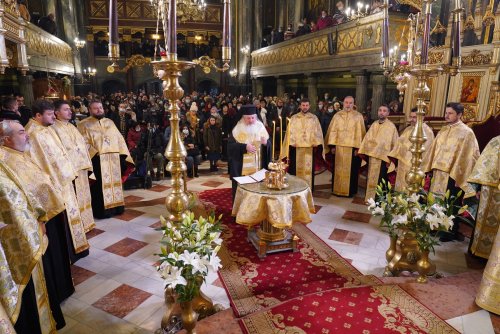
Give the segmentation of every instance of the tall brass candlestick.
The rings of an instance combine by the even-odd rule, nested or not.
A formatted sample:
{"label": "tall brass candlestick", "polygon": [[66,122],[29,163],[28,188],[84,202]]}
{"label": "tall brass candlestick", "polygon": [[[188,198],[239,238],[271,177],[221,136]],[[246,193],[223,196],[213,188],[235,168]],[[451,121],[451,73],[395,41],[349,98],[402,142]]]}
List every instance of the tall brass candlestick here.
{"label": "tall brass candlestick", "polygon": [[273,130],[272,147],[272,160],[270,161],[274,161],[275,149],[275,137],[276,125],[274,119],[273,121]]}
{"label": "tall brass candlestick", "polygon": [[279,153],[279,157],[281,157],[282,148],[283,142],[283,134],[282,121],[282,117],[280,116],[279,115],[280,125],[279,129],[280,133],[280,144]]}

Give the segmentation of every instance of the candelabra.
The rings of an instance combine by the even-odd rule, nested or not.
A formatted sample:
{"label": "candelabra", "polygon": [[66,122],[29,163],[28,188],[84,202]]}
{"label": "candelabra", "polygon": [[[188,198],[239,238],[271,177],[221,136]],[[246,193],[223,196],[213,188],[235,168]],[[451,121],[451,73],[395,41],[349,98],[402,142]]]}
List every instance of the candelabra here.
{"label": "candelabra", "polygon": [[[430,77],[435,76],[447,71],[452,75],[456,75],[461,67],[460,48],[460,24],[462,8],[460,0],[455,0],[455,5],[452,28],[451,59],[446,69],[440,66],[429,66],[429,43],[431,32],[431,16],[432,4],[437,0],[422,0],[422,14],[410,15],[409,20],[409,43],[407,52],[408,60],[403,55],[400,62],[397,61],[398,54],[396,49],[389,50],[389,39],[388,0],[385,0],[383,5],[384,15],[382,55],[382,65],[386,74],[398,83],[398,89],[406,89],[407,82],[413,77],[417,83],[414,92],[417,102],[417,121],[410,137],[412,158],[410,171],[406,175],[408,193],[418,193],[421,189],[425,174],[421,167],[422,157],[425,150],[424,144],[427,139],[423,130],[423,121],[426,111],[426,102],[430,96],[430,90],[428,84]],[[410,233],[405,233],[398,242],[399,248],[392,260],[388,263],[384,275],[395,274],[403,270],[418,271],[419,266],[417,260],[421,258],[421,253]],[[427,275],[435,272],[435,266],[429,260],[428,265],[429,271],[424,273],[419,272],[418,282],[423,283],[427,281]],[[417,45],[422,45],[419,51]]]}
{"label": "candelabra", "polygon": [[81,40],[76,37],[75,36],[74,43],[76,50],[78,50],[82,49],[85,45],[86,44],[85,40]]}
{"label": "candelabra", "polygon": [[[186,170],[185,159],[187,153],[180,136],[179,125],[179,107],[176,101],[182,98],[184,92],[179,83],[179,79],[184,71],[188,70],[199,64],[206,74],[212,69],[223,72],[228,70],[231,57],[230,6],[230,0],[224,0],[224,15],[222,45],[222,67],[218,67],[215,59],[204,56],[192,61],[179,60],[177,56],[177,16],[181,17],[180,21],[187,19],[202,18],[206,5],[204,0],[150,0],[157,17],[156,42],[159,38],[158,32],[161,24],[165,38],[165,48],[160,51],[160,60],[151,62],[155,76],[163,81],[163,94],[169,101],[169,107],[171,131],[171,137],[166,149],[165,155],[169,161],[167,169],[172,175],[171,182],[172,188],[171,192],[166,198],[165,204],[169,214],[169,221],[178,222],[183,221],[184,213],[188,206],[189,198],[184,186],[183,174]],[[112,62],[107,71],[113,72],[118,68],[117,61],[119,57],[118,40],[118,25],[117,0],[110,0],[110,23],[109,58]]]}
{"label": "candelabra", "polygon": [[347,18],[349,21],[358,19],[365,16],[369,15],[370,4],[365,4],[361,2],[358,2],[356,8],[347,7],[345,14]]}

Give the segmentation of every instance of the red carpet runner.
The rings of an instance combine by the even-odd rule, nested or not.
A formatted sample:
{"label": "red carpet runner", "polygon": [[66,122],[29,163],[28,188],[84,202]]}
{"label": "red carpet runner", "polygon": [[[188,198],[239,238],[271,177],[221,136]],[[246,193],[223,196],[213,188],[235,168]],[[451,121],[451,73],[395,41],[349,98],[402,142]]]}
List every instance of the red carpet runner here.
{"label": "red carpet runner", "polygon": [[388,333],[393,331],[403,333],[456,333],[456,331],[397,286],[378,286],[382,283],[374,276],[364,276],[305,226],[297,223],[294,230],[300,239],[298,253],[287,252],[270,255],[262,260],[258,258],[255,248],[247,241],[247,229],[235,223],[231,215],[231,189],[215,189],[199,193],[200,200],[215,205],[217,214],[223,214],[223,221],[226,228],[223,234],[224,243],[219,253],[223,266],[219,275],[229,296],[232,309],[237,317],[245,317],[239,321],[243,331],[249,333]]}

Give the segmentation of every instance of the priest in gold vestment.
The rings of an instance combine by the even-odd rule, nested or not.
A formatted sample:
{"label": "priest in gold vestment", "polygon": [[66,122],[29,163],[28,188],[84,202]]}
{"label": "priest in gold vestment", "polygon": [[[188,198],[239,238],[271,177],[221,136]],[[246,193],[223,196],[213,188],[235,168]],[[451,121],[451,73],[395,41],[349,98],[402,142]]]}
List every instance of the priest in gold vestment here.
{"label": "priest in gold vestment", "polygon": [[43,258],[46,280],[55,282],[56,300],[60,303],[74,293],[74,289],[70,267],[69,248],[66,231],[65,208],[62,191],[54,181],[31,160],[29,156],[24,153],[29,147],[29,140],[24,128],[18,121],[2,121],[0,130],[0,161],[11,170],[13,175],[18,179],[22,186],[41,206],[46,213],[45,229],[49,243]]}
{"label": "priest in gold vestment", "polygon": [[373,123],[364,137],[359,149],[358,153],[363,160],[368,160],[368,174],[365,201],[371,198],[375,199],[377,185],[383,180],[387,181],[388,167],[390,163],[388,155],[395,147],[398,139],[398,131],[394,124],[387,118],[389,115],[389,107],[383,103],[378,109],[378,114],[379,120]]}
{"label": "priest in gold vestment", "polygon": [[[263,168],[267,168],[268,163],[271,157],[271,147],[269,139],[269,135],[263,123],[258,119],[257,112],[257,108],[253,105],[243,105],[240,110],[241,118],[233,129],[228,139],[228,149],[229,173],[231,178],[236,177],[250,175]],[[236,181],[232,180],[232,189],[233,201],[235,196],[237,187]]]}
{"label": "priest in gold vestment", "polygon": [[123,137],[112,120],[104,117],[104,110],[101,101],[94,100],[89,103],[90,117],[83,120],[78,124],[78,129],[86,141],[93,167],[93,171],[97,181],[91,184],[92,206],[94,217],[101,219],[110,217],[124,212],[124,201],[122,181],[122,174],[132,171],[126,165],[133,166],[134,163]]}
{"label": "priest in gold vestment", "polygon": [[63,100],[59,100],[54,103],[56,120],[52,127],[58,135],[68,154],[75,170],[78,175],[74,182],[81,216],[85,232],[91,231],[95,226],[92,210],[89,180],[89,176],[92,172],[92,164],[86,144],[85,140],[75,126],[70,123],[72,116],[72,112],[69,103]]}
{"label": "priest in gold vestment", "polygon": [[62,328],[65,324],[61,309],[58,303],[51,302],[52,296],[48,290],[44,275],[44,266],[42,262],[42,257],[47,247],[47,239],[44,235],[42,222],[46,220],[46,214],[41,206],[21,184],[10,168],[0,162],[0,239],[1,243],[0,252],[0,304],[18,334],[29,334],[36,333],[47,334],[56,333],[56,328]]}
{"label": "priest in gold vestment", "polygon": [[32,161],[48,174],[55,184],[62,192],[66,210],[69,241],[69,250],[72,263],[76,262],[78,259],[88,255],[89,245],[85,235],[85,231],[80,212],[78,202],[73,184],[73,181],[77,176],[72,164],[71,159],[56,133],[51,127],[55,122],[54,107],[52,102],[44,100],[37,100],[32,107],[33,117],[26,126],[26,131],[30,138],[30,149],[26,151]]}
{"label": "priest in gold vestment", "polygon": [[358,174],[361,161],[358,155],[358,151],[366,131],[363,116],[354,109],[354,99],[351,95],[344,98],[343,109],[335,114],[328,129],[325,139],[325,145],[329,147],[331,152],[334,156],[333,161],[333,172],[332,182],[333,194],[338,196],[351,197],[357,193],[358,183]]}
{"label": "priest in gold vestment", "polygon": [[286,156],[289,160],[289,167],[288,171],[291,175],[295,175],[308,183],[312,191],[314,191],[314,183],[315,151],[319,146],[324,156],[323,144],[324,144],[323,134],[320,123],[317,116],[310,112],[310,101],[305,98],[301,100],[299,107],[300,111],[291,117],[286,132],[284,143],[284,150],[282,150],[282,157]]}
{"label": "priest in gold vestment", "polygon": [[[481,154],[468,180],[478,192],[480,198],[472,242],[470,250],[475,255],[488,259],[497,235],[500,223],[500,135],[490,141]],[[500,270],[497,274],[500,278]]]}
{"label": "priest in gold vestment", "polygon": [[[410,118],[409,116],[410,126],[406,127],[398,139],[396,145],[388,155],[391,160],[397,165],[396,170],[396,180],[394,189],[399,192],[406,192],[407,185],[406,176],[410,169],[412,156],[410,149],[412,144],[410,141],[410,137],[415,127],[417,119],[417,109],[415,106],[410,112]],[[425,162],[429,154],[429,150],[435,136],[432,129],[425,123],[423,123],[423,130],[426,137],[427,138],[424,144],[423,165],[425,165]]]}
{"label": "priest in gold vestment", "polygon": [[[457,196],[461,189],[463,198],[467,198],[475,196],[476,192],[467,181],[479,156],[479,147],[474,132],[460,120],[464,110],[463,104],[451,102],[446,105],[445,118],[447,125],[442,128],[431,145],[427,159],[423,168],[424,172],[432,172],[432,176],[430,188],[431,192],[443,195],[449,190],[451,196]],[[447,232],[440,232],[441,236],[440,241],[449,241],[458,237],[458,221],[453,226],[451,234]],[[462,198],[456,203],[461,204]]]}

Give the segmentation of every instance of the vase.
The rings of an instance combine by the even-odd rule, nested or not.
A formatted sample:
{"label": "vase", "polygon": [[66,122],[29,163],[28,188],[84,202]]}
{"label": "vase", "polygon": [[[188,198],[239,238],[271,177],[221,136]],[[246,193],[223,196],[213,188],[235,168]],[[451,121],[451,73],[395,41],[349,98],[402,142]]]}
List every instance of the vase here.
{"label": "vase", "polygon": [[398,236],[391,236],[390,239],[390,245],[386,252],[386,259],[387,263],[390,263],[396,253],[396,248]]}
{"label": "vase", "polygon": [[422,250],[421,253],[421,257],[419,261],[417,263],[417,270],[419,274],[417,281],[419,283],[426,283],[427,281],[427,276],[431,276],[435,274],[436,268],[435,264],[432,263],[429,259],[429,250]]}
{"label": "vase", "polygon": [[191,334],[195,333],[194,330],[196,326],[198,315],[194,310],[192,301],[188,301],[186,302],[181,302],[180,304],[182,312],[181,313],[181,317],[183,325],[183,328],[186,330],[187,334]]}

